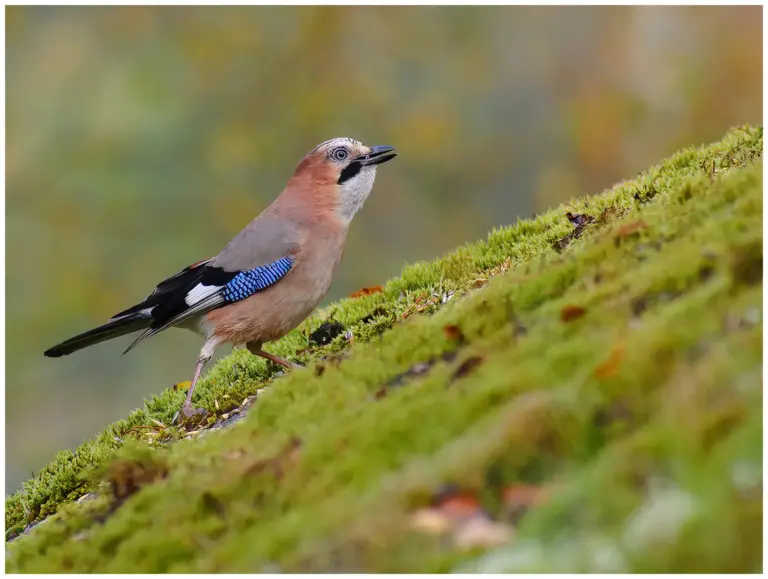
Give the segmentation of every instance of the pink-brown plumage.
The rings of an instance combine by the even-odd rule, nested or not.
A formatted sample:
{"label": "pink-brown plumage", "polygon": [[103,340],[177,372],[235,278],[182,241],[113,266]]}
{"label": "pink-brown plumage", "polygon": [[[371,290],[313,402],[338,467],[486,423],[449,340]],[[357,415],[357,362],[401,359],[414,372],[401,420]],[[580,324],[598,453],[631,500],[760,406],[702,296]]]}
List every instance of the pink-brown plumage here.
{"label": "pink-brown plumage", "polygon": [[296,265],[279,283],[236,303],[208,312],[205,324],[213,329],[213,335],[223,341],[238,344],[273,341],[282,337],[306,319],[330,289],[333,275],[342,257],[347,228],[340,220],[337,210],[339,202],[339,186],[333,168],[316,155],[309,155],[300,162],[282,194],[262,214],[263,219],[273,216],[289,219],[297,225],[301,232],[294,255]]}
{"label": "pink-brown plumage", "polygon": [[266,342],[278,339],[300,324],[314,309],[330,289],[333,275],[341,259],[345,240],[345,230],[336,217],[331,215],[326,218],[316,220],[296,254],[294,267],[279,283],[238,302],[209,312],[206,317],[206,324],[213,328],[213,334],[224,342],[241,344],[253,341]]}

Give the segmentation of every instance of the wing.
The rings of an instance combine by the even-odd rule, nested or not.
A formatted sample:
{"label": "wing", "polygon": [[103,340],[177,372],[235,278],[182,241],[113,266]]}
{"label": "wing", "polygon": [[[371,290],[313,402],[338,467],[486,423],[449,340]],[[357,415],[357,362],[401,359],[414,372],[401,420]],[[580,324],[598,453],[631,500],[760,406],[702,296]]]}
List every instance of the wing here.
{"label": "wing", "polygon": [[192,265],[158,285],[154,292],[144,302],[125,312],[136,311],[151,307],[152,324],[126,351],[130,350],[143,340],[167,328],[212,310],[246,298],[274,284],[288,274],[295,264],[295,255],[300,245],[300,238],[296,223],[275,213],[272,205],[249,224],[215,257]]}
{"label": "wing", "polygon": [[188,290],[198,282],[202,272],[200,268],[211,262],[213,258],[194,263],[174,275],[159,283],[153,292],[142,302],[114,315],[110,320],[115,320],[143,311],[149,314],[156,307],[162,304],[170,295]]}
{"label": "wing", "polygon": [[242,300],[276,283],[291,271],[295,263],[294,255],[286,255],[272,262],[247,269],[230,271],[212,264],[213,260],[204,261],[189,267],[159,284],[154,292],[142,303],[117,315],[113,319],[147,309],[153,320],[149,328],[134,341],[125,352],[128,352],[142,341],[169,327],[177,325],[190,318],[198,316],[217,308]]}

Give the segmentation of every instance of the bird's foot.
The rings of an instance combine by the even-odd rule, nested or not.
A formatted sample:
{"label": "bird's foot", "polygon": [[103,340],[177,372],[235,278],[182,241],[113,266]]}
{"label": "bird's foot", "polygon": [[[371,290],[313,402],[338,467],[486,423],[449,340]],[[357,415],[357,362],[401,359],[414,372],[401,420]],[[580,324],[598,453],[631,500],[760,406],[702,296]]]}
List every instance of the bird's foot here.
{"label": "bird's foot", "polygon": [[182,407],[181,414],[186,418],[192,418],[201,416],[206,414],[207,412],[205,409],[193,407],[191,404],[185,403]]}
{"label": "bird's foot", "polygon": [[294,369],[303,368],[304,366],[286,360],[263,350],[260,342],[252,342],[245,345],[252,354],[263,358],[285,368]]}

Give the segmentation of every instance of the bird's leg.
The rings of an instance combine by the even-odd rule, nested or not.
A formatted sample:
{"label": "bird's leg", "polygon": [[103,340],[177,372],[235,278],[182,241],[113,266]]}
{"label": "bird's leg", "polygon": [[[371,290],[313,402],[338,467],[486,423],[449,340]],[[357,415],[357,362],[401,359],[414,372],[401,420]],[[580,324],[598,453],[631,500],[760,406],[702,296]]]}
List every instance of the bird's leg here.
{"label": "bird's leg", "polygon": [[196,366],[192,382],[189,389],[184,403],[182,407],[182,414],[188,418],[205,413],[205,409],[196,409],[191,404],[192,397],[196,384],[199,379],[203,369],[212,357],[217,347],[222,342],[218,336],[214,335],[208,337],[200,352]]}
{"label": "bird's leg", "polygon": [[302,368],[303,366],[285,360],[273,354],[268,353],[262,349],[262,343],[258,341],[247,342],[246,345],[247,349],[253,354],[257,356],[262,357],[286,368]]}
{"label": "bird's leg", "polygon": [[182,407],[182,413],[185,417],[189,418],[206,413],[204,409],[194,408],[191,403],[193,392],[196,384],[199,379],[203,369],[210,359],[210,356],[204,357],[201,355],[196,364],[194,375],[185,400]]}

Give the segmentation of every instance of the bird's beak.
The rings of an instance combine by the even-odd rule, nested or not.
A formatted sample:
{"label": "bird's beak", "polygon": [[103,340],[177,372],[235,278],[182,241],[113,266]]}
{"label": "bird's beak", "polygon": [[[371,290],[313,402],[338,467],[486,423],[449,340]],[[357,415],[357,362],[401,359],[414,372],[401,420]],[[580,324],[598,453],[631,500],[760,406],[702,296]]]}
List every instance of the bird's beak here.
{"label": "bird's beak", "polygon": [[367,155],[363,155],[354,160],[358,162],[363,166],[377,165],[388,161],[394,158],[397,154],[394,152],[395,148],[391,146],[376,146],[372,147]]}

